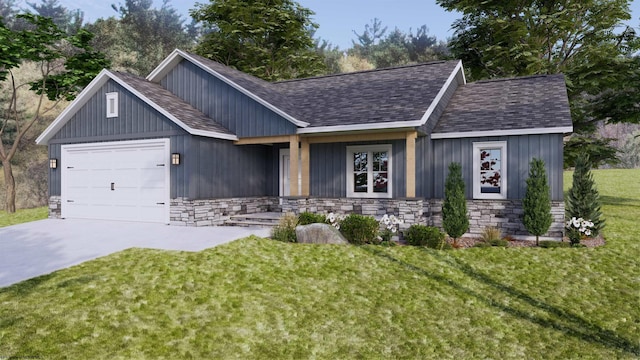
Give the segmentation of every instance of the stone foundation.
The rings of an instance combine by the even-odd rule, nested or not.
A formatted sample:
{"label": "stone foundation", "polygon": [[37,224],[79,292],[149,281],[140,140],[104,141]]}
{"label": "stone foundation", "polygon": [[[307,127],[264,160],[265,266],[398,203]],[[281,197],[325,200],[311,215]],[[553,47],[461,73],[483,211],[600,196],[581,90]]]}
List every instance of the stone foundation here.
{"label": "stone foundation", "polygon": [[171,225],[190,226],[206,226],[221,225],[233,215],[259,213],[273,211],[279,211],[278,199],[274,197],[249,197],[245,198],[232,198],[201,200],[191,200],[184,198],[171,199],[170,204],[170,219]]}
{"label": "stone foundation", "polygon": [[52,196],[49,198],[48,209],[48,217],[52,219],[61,219],[61,197],[59,196]]}
{"label": "stone foundation", "polygon": [[[467,207],[470,223],[470,228],[466,235],[475,236],[479,236],[484,228],[491,226],[501,229],[504,235],[510,235],[520,239],[523,238],[535,238],[527,231],[522,222],[523,210],[521,200],[467,200]],[[551,206],[551,211],[553,219],[549,232],[543,236],[549,238],[558,239],[562,238],[564,230],[564,217],[565,211],[564,202],[560,201],[552,201]],[[429,224],[441,228],[442,224],[442,200],[430,200],[430,204],[425,207],[425,212],[429,218]]]}
{"label": "stone foundation", "polygon": [[413,224],[426,224],[427,220],[424,215],[425,200],[420,198],[402,199],[382,199],[360,198],[317,198],[295,197],[286,197],[282,199],[282,212],[291,212],[297,214],[304,212],[308,212],[326,214],[332,212],[339,215],[345,215],[353,213],[372,216],[379,220],[384,214],[394,215],[405,222],[399,228],[404,229]]}

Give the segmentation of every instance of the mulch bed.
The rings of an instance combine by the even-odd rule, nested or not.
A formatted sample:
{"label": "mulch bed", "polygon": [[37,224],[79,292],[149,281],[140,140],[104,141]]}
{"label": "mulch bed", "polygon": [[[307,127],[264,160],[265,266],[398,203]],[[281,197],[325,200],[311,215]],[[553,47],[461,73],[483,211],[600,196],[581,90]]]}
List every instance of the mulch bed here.
{"label": "mulch bed", "polygon": [[[581,240],[581,244],[586,247],[591,248],[605,245],[605,241],[603,237],[599,236],[598,238],[590,238]],[[459,248],[468,248],[472,247],[477,243],[482,242],[481,238],[468,237],[464,237],[458,240]],[[535,240],[513,240],[509,242],[509,247],[535,247]],[[570,241],[565,237],[563,240],[565,242]],[[448,242],[451,242],[450,238]]]}

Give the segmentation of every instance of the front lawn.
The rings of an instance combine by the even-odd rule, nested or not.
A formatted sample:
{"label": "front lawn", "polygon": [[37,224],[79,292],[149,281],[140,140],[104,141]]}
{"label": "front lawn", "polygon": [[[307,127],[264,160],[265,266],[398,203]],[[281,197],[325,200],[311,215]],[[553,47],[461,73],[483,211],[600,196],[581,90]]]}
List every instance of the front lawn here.
{"label": "front lawn", "polygon": [[412,247],[340,246],[291,244],[256,238],[245,239],[198,253],[132,249],[0,289],[0,357],[85,358],[241,358],[275,359],[402,358],[588,359],[637,358],[640,354],[640,283],[638,220],[640,216],[640,170],[594,171],[604,203],[607,245],[599,248],[477,248],[445,252]]}
{"label": "front lawn", "polygon": [[[28,209],[18,209],[15,213],[11,214],[3,210],[0,210],[0,227],[3,227],[27,222],[45,219],[48,215],[48,207],[44,206],[45,207],[40,207]],[[2,356],[0,354],[0,359]]]}

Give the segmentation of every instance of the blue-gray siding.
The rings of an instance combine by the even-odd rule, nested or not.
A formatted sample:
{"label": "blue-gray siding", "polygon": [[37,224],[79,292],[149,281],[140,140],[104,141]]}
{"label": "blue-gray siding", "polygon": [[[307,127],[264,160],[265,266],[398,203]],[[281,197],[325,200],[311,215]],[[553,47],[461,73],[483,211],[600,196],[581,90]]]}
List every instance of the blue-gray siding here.
{"label": "blue-gray siding", "polygon": [[[273,195],[269,177],[273,175],[269,167],[273,161],[267,146],[236,146],[230,141],[200,137],[190,135],[164,116],[113,81],[109,81],[55,134],[49,145],[49,157],[59,159],[58,169],[49,169],[49,195],[58,197],[61,192],[61,168],[65,159],[61,159],[61,145],[66,144],[145,139],[154,138],[170,138],[171,152],[182,153],[182,165],[171,167],[171,197],[186,197],[194,199],[220,198],[242,196],[258,196]],[[115,118],[106,118],[106,92],[119,92],[119,116]]]}
{"label": "blue-gray siding", "polygon": [[345,197],[347,192],[346,188],[347,184],[346,164],[347,158],[347,146],[359,145],[382,144],[392,144],[392,193],[393,197],[406,197],[406,181],[404,175],[406,171],[405,140],[395,140],[393,141],[388,141],[357,143],[344,143],[310,144],[310,195],[320,197]]}
{"label": "blue-gray siding", "polygon": [[[135,138],[143,138],[166,137],[171,135],[186,134],[186,132],[150,106],[110,79],[106,84],[99,89],[84,106],[80,108],[68,122],[57,132],[49,143],[76,143],[94,141],[125,140]],[[118,110],[119,116],[112,118],[106,118],[106,97],[107,92],[117,92],[119,96]]]}
{"label": "blue-gray siding", "polygon": [[[448,165],[452,162],[461,162],[466,188],[466,198],[472,198],[473,190],[472,186],[473,170],[473,142],[486,141],[507,141],[507,198],[512,199],[520,199],[524,197],[530,161],[534,157],[544,159],[551,190],[552,200],[562,201],[563,197],[563,187],[562,183],[563,171],[563,149],[562,134],[545,134],[543,135],[530,135],[499,137],[465,138],[459,139],[441,139],[431,140],[433,144],[433,172],[432,176],[433,184],[431,191],[424,192],[425,197],[443,198],[444,192],[444,184],[448,170]],[[423,186],[428,187],[427,182]]]}
{"label": "blue-gray siding", "polygon": [[188,61],[183,61],[170,71],[165,78],[161,81],[161,85],[174,94],[187,102],[235,134],[239,137],[250,137],[295,134],[297,127],[289,121],[222,81]]}

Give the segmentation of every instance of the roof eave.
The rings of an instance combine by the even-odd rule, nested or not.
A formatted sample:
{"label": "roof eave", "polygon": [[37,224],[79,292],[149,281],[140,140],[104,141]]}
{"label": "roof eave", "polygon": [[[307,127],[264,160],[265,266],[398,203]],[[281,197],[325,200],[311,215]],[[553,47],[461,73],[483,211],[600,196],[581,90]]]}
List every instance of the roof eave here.
{"label": "roof eave", "polygon": [[533,135],[548,134],[565,134],[573,132],[573,126],[567,126],[563,127],[532,128],[519,129],[503,130],[476,131],[456,132],[433,133],[431,135],[431,139],[441,139],[464,138],[476,137],[499,136]]}
{"label": "roof eave", "polygon": [[413,129],[421,125],[421,120],[416,120],[412,121],[402,121],[378,123],[356,124],[345,125],[327,126],[303,128],[297,130],[297,134],[314,134],[333,133],[368,130],[386,130]]}

